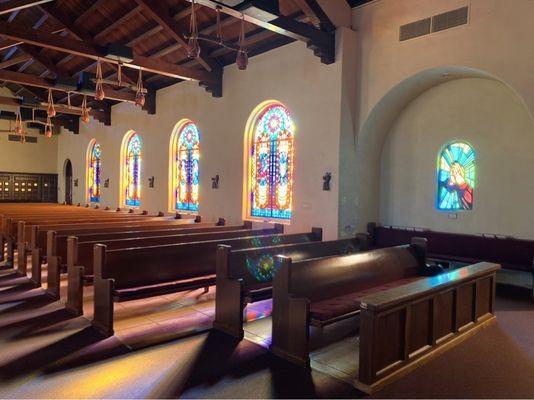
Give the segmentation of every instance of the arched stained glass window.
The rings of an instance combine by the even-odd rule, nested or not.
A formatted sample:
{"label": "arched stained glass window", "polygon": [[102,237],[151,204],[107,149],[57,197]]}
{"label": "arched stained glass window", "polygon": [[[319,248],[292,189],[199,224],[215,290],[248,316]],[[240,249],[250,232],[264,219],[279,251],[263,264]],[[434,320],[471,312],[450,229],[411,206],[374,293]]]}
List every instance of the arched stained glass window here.
{"label": "arched stained glass window", "polygon": [[199,162],[200,156],[199,135],[199,131],[196,125],[189,120],[185,120],[176,131],[171,142],[172,150],[171,156],[172,158],[172,178],[173,204],[175,210],[195,212],[199,209]]}
{"label": "arched stained glass window", "polygon": [[282,104],[271,102],[257,113],[249,132],[248,185],[249,216],[258,218],[290,220],[292,215],[292,198],[294,151],[294,125],[289,111]]}
{"label": "arched stained glass window", "polygon": [[100,193],[101,175],[101,147],[99,143],[98,144],[94,138],[90,143],[88,148],[87,159],[87,197],[89,202],[93,202],[97,203],[100,202],[101,192]]}
{"label": "arched stained glass window", "polygon": [[142,142],[140,136],[134,132],[129,132],[125,138],[125,143],[123,140],[122,181],[121,187],[122,192],[123,204],[126,206],[136,207],[140,206],[141,192],[141,178],[142,156]]}
{"label": "arched stained glass window", "polygon": [[464,142],[454,142],[445,146],[440,153],[438,160],[438,179],[437,208],[440,210],[452,211],[463,210],[472,210],[473,206],[473,194],[475,182],[476,155],[474,149],[468,144]]}

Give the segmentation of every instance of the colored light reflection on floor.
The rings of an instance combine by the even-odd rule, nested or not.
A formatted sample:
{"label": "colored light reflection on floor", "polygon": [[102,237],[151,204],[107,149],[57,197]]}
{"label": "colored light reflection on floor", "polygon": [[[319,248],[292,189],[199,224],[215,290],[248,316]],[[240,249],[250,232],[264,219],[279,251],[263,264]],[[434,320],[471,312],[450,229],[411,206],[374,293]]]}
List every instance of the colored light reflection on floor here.
{"label": "colored light reflection on floor", "polygon": [[246,321],[249,322],[264,318],[271,316],[272,312],[272,301],[264,301],[260,302],[250,305],[246,308]]}

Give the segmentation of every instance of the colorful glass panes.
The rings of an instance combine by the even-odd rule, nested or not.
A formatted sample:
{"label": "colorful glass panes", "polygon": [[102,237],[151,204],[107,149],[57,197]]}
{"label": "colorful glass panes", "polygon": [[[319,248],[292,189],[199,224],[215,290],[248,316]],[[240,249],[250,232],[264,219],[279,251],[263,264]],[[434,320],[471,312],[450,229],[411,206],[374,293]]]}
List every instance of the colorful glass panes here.
{"label": "colorful glass panes", "polygon": [[197,212],[199,205],[199,160],[200,156],[199,139],[199,132],[197,126],[191,122],[187,122],[180,130],[178,139],[175,150],[174,185],[175,210]]}
{"label": "colorful glass panes", "polygon": [[142,143],[138,134],[133,134],[130,138],[127,145],[124,169],[125,173],[124,180],[124,196],[126,206],[138,207],[140,205],[141,187],[141,167],[142,155],[141,151],[142,147]]}
{"label": "colorful glass panes", "polygon": [[88,159],[88,168],[87,172],[88,176],[88,197],[90,202],[100,202],[100,198],[101,166],[101,145],[93,141],[91,145],[89,154]]}
{"label": "colorful glass panes", "polygon": [[252,217],[281,219],[290,220],[292,213],[293,157],[294,126],[289,111],[280,104],[274,104],[265,108],[258,117],[254,129],[254,133],[250,149],[250,173],[249,177],[250,199],[250,211]]}
{"label": "colorful glass panes", "polygon": [[443,149],[439,156],[438,165],[438,181],[437,208],[440,210],[452,211],[459,210],[472,210],[473,206],[473,192],[475,184],[475,177],[476,157],[475,152],[469,144],[462,142],[456,142],[448,145]]}

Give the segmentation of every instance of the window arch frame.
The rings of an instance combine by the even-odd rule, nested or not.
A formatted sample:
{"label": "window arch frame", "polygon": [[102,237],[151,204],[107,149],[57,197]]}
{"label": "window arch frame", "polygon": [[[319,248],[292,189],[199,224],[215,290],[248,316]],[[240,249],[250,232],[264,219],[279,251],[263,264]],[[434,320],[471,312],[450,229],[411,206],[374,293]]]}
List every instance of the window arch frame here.
{"label": "window arch frame", "polygon": [[[171,135],[169,147],[169,210],[189,214],[198,214],[200,202],[199,200],[200,188],[200,183],[199,179],[200,173],[200,159],[201,155],[200,136],[200,132],[197,123],[187,118],[183,118],[175,126]],[[197,139],[196,143],[198,154],[196,170],[197,177],[197,181],[196,185],[190,182],[193,178],[193,173],[191,169],[185,172],[187,176],[187,193],[192,194],[195,186],[197,190],[196,197],[196,206],[194,203],[194,197],[190,198],[190,201],[183,204],[188,204],[188,208],[182,208],[178,207],[177,191],[179,178],[178,177],[178,162],[177,158],[179,150],[180,141],[185,133],[185,129],[191,124],[196,128]],[[187,155],[189,164],[194,162],[194,148],[192,148],[192,152]],[[189,168],[195,169],[194,165]]]}
{"label": "window arch frame", "polygon": [[[129,130],[124,136],[121,144],[120,165],[120,193],[119,200],[122,207],[137,208],[141,207],[142,181],[142,169],[143,141],[140,134],[133,130]],[[140,144],[139,159],[139,170],[137,180],[138,192],[137,196],[138,196],[137,204],[127,204],[126,190],[128,185],[128,168],[126,167],[126,163],[129,156],[128,153],[130,142],[136,135],[139,139]]]}
{"label": "window arch frame", "polygon": [[[468,141],[461,139],[447,141],[440,149],[436,159],[436,174],[435,207],[440,212],[465,212],[472,211],[475,207],[475,198],[474,194],[476,186],[477,168],[477,160],[478,156],[474,146]],[[472,153],[472,159],[467,166],[470,169],[468,178],[466,178],[466,182],[468,189],[467,195],[471,197],[469,207],[447,208],[442,208],[443,199],[441,195],[441,190],[444,185],[441,176],[442,169],[441,164],[445,151],[455,145],[467,146],[469,150],[468,154]],[[461,199],[459,199],[458,204],[462,204]],[[462,165],[462,168],[466,168],[466,165]]]}
{"label": "window arch frame", "polygon": [[[244,138],[244,159],[243,190],[243,219],[264,222],[274,222],[289,225],[292,221],[294,215],[293,204],[295,204],[294,184],[295,158],[295,136],[296,130],[294,118],[290,109],[283,102],[276,100],[267,100],[257,105],[249,116],[246,124]],[[273,216],[274,207],[270,207],[271,212],[271,216],[259,216],[253,214],[252,195],[254,174],[253,170],[254,156],[252,153],[256,135],[256,129],[261,119],[270,108],[276,106],[281,106],[288,115],[290,127],[289,132],[289,166],[287,167],[289,200],[288,199],[289,207],[285,209],[290,215],[286,218],[278,216]],[[269,174],[269,191],[271,191],[273,175],[272,177],[272,170]],[[272,156],[273,152],[271,149],[270,153]],[[271,200],[274,195],[271,193]]]}
{"label": "window arch frame", "polygon": [[[96,137],[90,140],[87,148],[86,159],[86,166],[85,170],[86,174],[86,187],[85,196],[88,203],[100,203],[102,194],[101,189],[102,189],[101,184],[102,162],[101,146],[99,142],[97,142]],[[91,175],[94,175],[92,163],[94,150],[97,145],[100,149],[100,154],[98,158],[99,163],[98,168],[96,173],[97,177],[97,181],[96,185],[98,189],[98,198],[91,195],[91,184],[93,180]]]}

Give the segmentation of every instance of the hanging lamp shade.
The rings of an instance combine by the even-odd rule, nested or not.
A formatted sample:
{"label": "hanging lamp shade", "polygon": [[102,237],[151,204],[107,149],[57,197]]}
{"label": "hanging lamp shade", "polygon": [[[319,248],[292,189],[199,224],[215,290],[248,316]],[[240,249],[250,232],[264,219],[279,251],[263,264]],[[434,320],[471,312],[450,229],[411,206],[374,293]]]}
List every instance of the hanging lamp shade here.
{"label": "hanging lamp shade", "polygon": [[48,102],[47,113],[48,117],[52,117],[56,116],[56,111],[54,106],[54,102],[53,98],[52,91],[50,88],[48,91]]}
{"label": "hanging lamp shade", "polygon": [[247,51],[245,47],[245,20],[243,15],[242,17],[240,34],[239,39],[239,48],[236,59],[236,64],[239,70],[246,70],[248,65],[248,55]]}
{"label": "hanging lamp shade", "polygon": [[105,97],[105,93],[103,87],[103,81],[102,68],[100,59],[99,58],[97,62],[96,75],[96,79],[95,94],[94,98],[99,101],[102,101]]}

